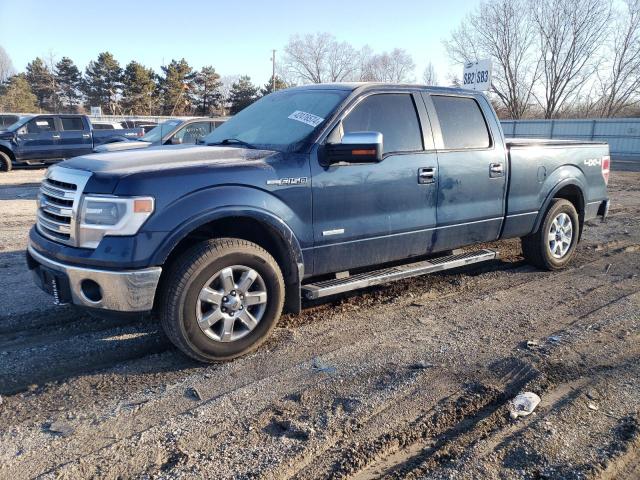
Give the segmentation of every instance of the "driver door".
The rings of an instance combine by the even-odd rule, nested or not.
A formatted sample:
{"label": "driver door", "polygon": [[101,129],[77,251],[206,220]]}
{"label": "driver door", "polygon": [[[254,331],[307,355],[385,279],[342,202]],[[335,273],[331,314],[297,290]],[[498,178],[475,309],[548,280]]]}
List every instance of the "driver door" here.
{"label": "driver door", "polygon": [[420,174],[427,169],[437,172],[437,156],[434,150],[430,126],[424,105],[420,97],[408,91],[397,93],[376,93],[362,98],[342,120],[336,128],[342,128],[343,132],[373,131],[383,133],[383,160],[378,163],[354,164],[335,164],[327,167],[312,161],[312,177],[314,237],[314,274],[318,275],[398,260],[428,253],[430,248],[432,231],[436,223],[436,175],[429,182]]}
{"label": "driver door", "polygon": [[62,158],[60,151],[60,132],[54,117],[46,116],[39,116],[32,119],[23,126],[18,132],[17,139],[17,158],[25,160],[41,160]]}

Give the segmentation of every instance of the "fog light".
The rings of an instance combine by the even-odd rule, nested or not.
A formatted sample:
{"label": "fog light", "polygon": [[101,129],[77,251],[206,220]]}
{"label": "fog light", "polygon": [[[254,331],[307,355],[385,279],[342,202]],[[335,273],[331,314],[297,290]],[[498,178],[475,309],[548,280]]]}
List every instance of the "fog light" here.
{"label": "fog light", "polygon": [[99,284],[92,280],[88,279],[84,279],[81,283],[81,289],[82,293],[86,299],[92,302],[96,303],[102,301],[102,292]]}

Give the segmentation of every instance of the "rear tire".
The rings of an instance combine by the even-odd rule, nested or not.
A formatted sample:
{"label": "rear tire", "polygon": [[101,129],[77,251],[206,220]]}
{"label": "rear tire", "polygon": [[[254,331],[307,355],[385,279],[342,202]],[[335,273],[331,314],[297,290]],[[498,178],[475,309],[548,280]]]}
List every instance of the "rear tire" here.
{"label": "rear tire", "polygon": [[0,172],[8,172],[12,170],[12,162],[10,157],[5,153],[0,151]]}
{"label": "rear tire", "polygon": [[539,228],[534,234],[521,238],[522,251],[526,260],[539,268],[552,271],[562,269],[570,262],[573,257],[578,240],[580,229],[578,213],[572,203],[564,199],[553,199]]}
{"label": "rear tire", "polygon": [[255,244],[241,239],[226,238],[206,241],[194,246],[176,259],[166,272],[166,279],[160,292],[160,317],[163,328],[170,340],[187,355],[199,361],[210,362],[229,360],[254,350],[262,344],[275,327],[282,311],[285,295],[285,288],[282,273],[274,258],[266,250]]}

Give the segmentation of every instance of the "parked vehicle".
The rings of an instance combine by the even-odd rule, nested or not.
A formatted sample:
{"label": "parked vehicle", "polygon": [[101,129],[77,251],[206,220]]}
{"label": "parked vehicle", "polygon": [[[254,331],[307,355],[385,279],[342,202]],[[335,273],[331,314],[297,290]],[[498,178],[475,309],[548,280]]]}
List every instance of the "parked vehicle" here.
{"label": "parked vehicle", "polygon": [[211,132],[221,122],[207,118],[195,118],[187,120],[177,119],[167,120],[151,130],[142,137],[129,142],[125,142],[118,144],[110,144],[97,146],[94,150],[97,153],[146,148],[151,146],[168,145],[194,144],[199,140],[203,138]]}
{"label": "parked vehicle", "polygon": [[91,121],[94,130],[121,130],[124,128],[121,122],[112,121],[96,120]]}
{"label": "parked vehicle", "polygon": [[25,116],[4,130],[0,130],[0,171],[10,171],[14,165],[25,165],[51,163],[80,155],[91,153],[96,145],[112,142],[125,141],[130,138],[142,136],[142,129],[95,130],[86,115],[49,114]]}
{"label": "parked vehicle", "polygon": [[11,125],[16,122],[20,119],[20,116],[15,114],[0,114],[0,129],[3,129]]}
{"label": "parked vehicle", "polygon": [[50,168],[41,186],[37,225],[31,229],[27,258],[36,282],[58,302],[107,311],[157,313],[169,338],[187,355],[204,362],[230,359],[257,348],[272,331],[282,311],[300,312],[302,297],[312,299],[395,280],[494,259],[498,252],[484,248],[451,254],[451,249],[520,236],[525,258],[538,267],[550,270],[565,268],[573,256],[586,221],[608,213],[609,146],[602,143],[515,140],[505,143],[499,122],[487,99],[480,93],[458,89],[382,84],[332,84],[298,87],[272,93],[243,110],[203,139],[207,145],[81,156]]}
{"label": "parked vehicle", "polygon": [[123,120],[120,122],[124,128],[142,128],[145,134],[147,133],[158,125],[156,122],[152,122],[147,120]]}

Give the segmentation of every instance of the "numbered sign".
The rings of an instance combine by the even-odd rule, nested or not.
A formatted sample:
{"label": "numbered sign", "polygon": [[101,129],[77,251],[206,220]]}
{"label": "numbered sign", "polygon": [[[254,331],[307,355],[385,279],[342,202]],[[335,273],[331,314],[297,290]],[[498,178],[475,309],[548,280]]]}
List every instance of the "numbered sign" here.
{"label": "numbered sign", "polygon": [[480,91],[486,91],[490,90],[491,84],[491,75],[492,67],[490,58],[485,60],[481,60],[474,62],[469,62],[464,65],[462,81],[462,88],[470,89]]}

